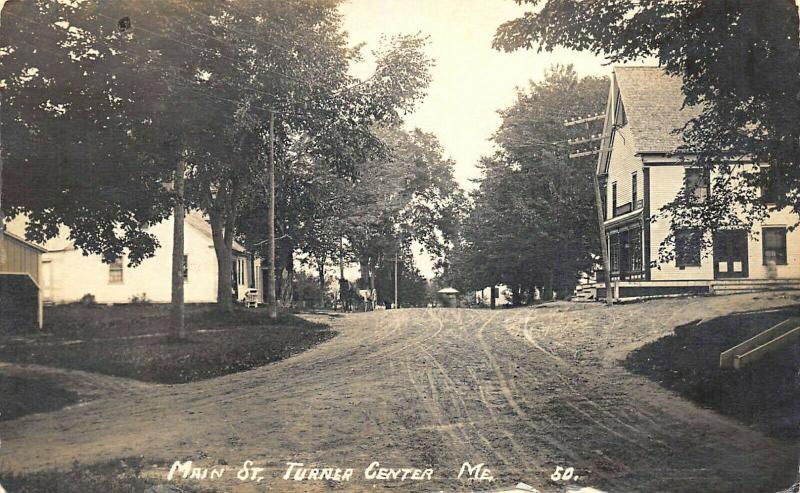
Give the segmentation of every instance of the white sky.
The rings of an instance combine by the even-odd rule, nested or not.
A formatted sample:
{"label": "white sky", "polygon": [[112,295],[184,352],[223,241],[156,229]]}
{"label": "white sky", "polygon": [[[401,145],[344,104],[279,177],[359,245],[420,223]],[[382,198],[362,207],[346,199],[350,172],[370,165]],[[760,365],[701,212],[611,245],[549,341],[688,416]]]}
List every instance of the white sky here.
{"label": "white sky", "polygon": [[[342,8],[345,29],[349,32],[351,44],[365,42],[365,62],[354,69],[355,74],[363,77],[371,73],[372,65],[368,52],[378,46],[382,35],[421,33],[430,37],[427,52],[436,62],[427,96],[414,113],[406,118],[407,126],[420,128],[436,135],[445,149],[446,156],[456,161],[455,176],[462,188],[470,189],[475,186],[470,180],[480,176],[477,164],[481,156],[492,154],[493,147],[489,139],[501,122],[496,110],[510,106],[515,100],[517,87],[525,87],[530,79],[539,80],[543,78],[544,71],[554,63],[573,64],[580,75],[604,75],[610,73],[610,67],[603,66],[604,60],[591,54],[562,50],[538,53],[534,50],[505,53],[491,49],[491,41],[498,26],[505,21],[518,17],[525,9],[511,0],[349,0]],[[432,262],[428,256],[415,251],[415,262],[425,277],[432,277]],[[347,272],[347,278],[354,278],[356,271],[352,266]]]}
{"label": "white sky", "polygon": [[[421,33],[430,36],[428,54],[437,62],[432,72],[433,78],[428,94],[415,113],[407,117],[408,127],[417,126],[436,135],[444,147],[447,156],[456,161],[456,177],[462,187],[469,189],[472,185],[469,180],[480,176],[476,166],[481,156],[492,154],[492,145],[488,140],[501,123],[496,111],[513,103],[517,87],[526,86],[529,79],[541,80],[545,69],[555,63],[573,63],[580,75],[604,75],[610,73],[610,67],[602,66],[603,60],[591,54],[562,50],[538,53],[534,50],[505,53],[491,49],[491,42],[496,29],[503,22],[517,17],[526,10],[511,0],[350,0],[341,8],[351,43],[366,42],[365,54],[378,45],[381,35]],[[358,76],[369,72],[371,64],[366,63],[356,69]]]}

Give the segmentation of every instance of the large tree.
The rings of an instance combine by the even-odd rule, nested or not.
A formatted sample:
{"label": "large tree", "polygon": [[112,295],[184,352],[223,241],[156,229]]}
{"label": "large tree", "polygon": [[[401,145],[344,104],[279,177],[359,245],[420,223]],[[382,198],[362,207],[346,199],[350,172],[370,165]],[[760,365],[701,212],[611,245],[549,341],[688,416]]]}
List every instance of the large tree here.
{"label": "large tree", "polygon": [[158,242],[143,230],[169,215],[170,193],[161,185],[170,175],[179,152],[172,132],[157,132],[152,117],[171,95],[153,91],[138,78],[132,76],[136,64],[120,54],[127,35],[115,21],[98,24],[78,14],[80,2],[12,2],[4,9],[3,39],[0,62],[4,74],[2,207],[4,215],[28,213],[30,220],[27,233],[30,239],[42,241],[57,234],[59,225],[69,226],[75,245],[89,253],[99,253],[108,261],[127,251],[131,265],[153,253]]}
{"label": "large tree", "polygon": [[[764,218],[771,210],[789,207],[800,213],[800,18],[796,0],[720,0],[698,1],[628,0],[516,0],[521,4],[529,4],[536,9],[499,27],[494,42],[496,48],[510,50],[535,48],[549,50],[559,46],[605,55],[610,61],[622,63],[654,55],[668,73],[682,78],[686,104],[699,106],[702,112],[683,129],[685,145],[681,151],[714,173],[713,194],[716,199],[698,205],[682,192],[664,212],[673,218],[673,227],[688,221],[706,230],[735,226],[748,226]],[[744,171],[735,162],[741,159],[770,166]],[[758,189],[770,189],[772,193],[761,195]]]}
{"label": "large tree", "polygon": [[483,176],[473,194],[473,208],[462,225],[460,239],[450,253],[445,275],[460,289],[476,289],[500,283],[508,285],[514,295],[514,303],[521,303],[525,293],[532,295],[537,287],[543,288],[547,297],[554,290],[564,293],[572,290],[580,273],[592,269],[598,249],[597,226],[591,176],[595,167],[591,158],[568,159],[568,139],[575,137],[574,130],[564,128],[563,121],[572,117],[596,112],[604,106],[608,83],[604,78],[592,77],[580,78],[571,66],[555,66],[546,72],[543,81],[530,83],[526,89],[519,90],[516,103],[500,112],[503,122],[493,138],[500,150],[493,156],[482,160]]}
{"label": "large tree", "polygon": [[416,129],[410,132],[395,126],[378,129],[378,134],[389,149],[388,155],[381,159],[371,160],[358,167],[357,179],[346,192],[351,205],[344,229],[348,244],[360,265],[362,288],[374,288],[375,270],[381,267],[387,260],[408,250],[416,243],[434,257],[443,257],[447,245],[454,238],[459,211],[465,206],[463,194],[453,178],[453,162],[443,156],[443,149],[434,135]]}
{"label": "large tree", "polygon": [[[457,211],[462,205],[463,197],[452,175],[453,163],[442,156],[443,150],[434,136],[418,130],[407,131],[396,125],[369,129],[379,140],[370,160],[354,160],[352,173],[339,173],[324,160],[306,150],[305,140],[294,141],[285,151],[286,164],[279,166],[277,219],[279,292],[284,303],[289,303],[293,298],[291,290],[296,254],[317,270],[320,282],[324,282],[325,264],[343,257],[359,261],[362,272],[361,288],[373,287],[377,269],[386,266],[397,253],[401,257],[410,255],[412,243],[421,246],[432,256],[442,255],[445,244],[453,238]],[[261,247],[265,245],[266,232],[259,214],[268,195],[261,193],[260,198],[247,208],[242,217],[240,230],[245,244]]]}
{"label": "large tree", "polygon": [[[9,153],[3,188],[8,197],[2,207],[10,213],[27,212],[32,219],[29,235],[39,240],[55,235],[59,224],[68,225],[79,248],[113,258],[128,250],[132,264],[153,253],[157,243],[143,230],[168,215],[172,197],[164,188],[177,159],[187,159],[187,204],[209,214],[218,262],[218,302],[223,309],[230,309],[231,250],[238,214],[261,183],[269,143],[274,140],[279,162],[290,167],[286,151],[294,140],[306,139],[306,150],[340,172],[349,172],[354,162],[363,161],[381,146],[368,129],[376,121],[393,121],[412,108],[428,81],[428,59],[420,52],[425,40],[411,36],[396,37],[377,55],[376,75],[362,81],[348,74],[349,63],[359,59],[359,48],[349,48],[335,0],[243,1],[234,2],[166,0],[48,2],[37,0],[10,12],[20,21],[12,40],[3,51],[2,63],[14,77],[5,80],[11,94],[11,115],[4,118],[14,153]],[[271,115],[277,120],[272,134],[266,123]]]}

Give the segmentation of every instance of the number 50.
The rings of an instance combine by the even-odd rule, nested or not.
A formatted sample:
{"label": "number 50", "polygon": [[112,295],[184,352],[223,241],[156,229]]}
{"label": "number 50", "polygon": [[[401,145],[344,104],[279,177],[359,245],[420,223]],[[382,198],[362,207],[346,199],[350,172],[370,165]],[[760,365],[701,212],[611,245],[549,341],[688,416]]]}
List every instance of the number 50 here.
{"label": "number 50", "polygon": [[570,467],[564,468],[560,466],[557,466],[555,472],[551,476],[551,480],[556,481],[568,481],[572,479],[574,474],[574,468]]}

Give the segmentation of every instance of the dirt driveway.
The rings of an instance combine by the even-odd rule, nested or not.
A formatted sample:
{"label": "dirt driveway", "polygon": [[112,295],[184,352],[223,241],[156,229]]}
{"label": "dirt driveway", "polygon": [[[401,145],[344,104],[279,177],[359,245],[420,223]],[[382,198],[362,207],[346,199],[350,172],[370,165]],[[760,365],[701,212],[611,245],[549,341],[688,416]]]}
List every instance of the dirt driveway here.
{"label": "dirt driveway", "polygon": [[[403,491],[495,489],[522,481],[544,491],[559,491],[549,479],[557,467],[573,467],[579,483],[617,492],[773,492],[790,484],[798,468],[798,447],[770,439],[712,411],[699,408],[643,378],[626,372],[617,362],[631,350],[668,333],[679,324],[738,311],[791,304],[787,297],[763,295],[664,300],[607,308],[598,305],[564,304],[509,310],[428,309],[383,311],[339,317],[313,316],[341,332],[336,338],[290,359],[244,373],[183,385],[154,385],[69,372],[70,378],[93,390],[96,400],[51,413],[34,415],[0,424],[0,469],[23,471],[69,466],[74,459],[86,464],[127,456],[142,456],[153,461],[195,460],[196,464],[227,464],[228,470],[221,478],[203,480],[203,486],[236,491],[300,491],[388,489]],[[287,462],[354,469],[352,482],[283,480]],[[375,460],[383,467],[433,468],[432,481],[364,480],[364,470]],[[457,477],[463,462],[486,464],[494,481],[472,482]],[[248,459],[266,468],[263,482],[238,481],[235,471]],[[156,467],[151,474],[166,476],[167,468]]]}

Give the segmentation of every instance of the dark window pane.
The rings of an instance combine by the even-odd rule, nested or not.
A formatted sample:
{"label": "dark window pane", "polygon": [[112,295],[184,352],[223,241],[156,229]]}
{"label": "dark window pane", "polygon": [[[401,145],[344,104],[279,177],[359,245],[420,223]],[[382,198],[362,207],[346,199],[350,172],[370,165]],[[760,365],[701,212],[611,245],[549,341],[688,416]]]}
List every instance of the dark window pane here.
{"label": "dark window pane", "polygon": [[676,262],[678,267],[693,266],[701,266],[702,232],[697,229],[686,229],[676,231],[675,236],[675,242]]}
{"label": "dark window pane", "polygon": [[763,251],[763,262],[765,265],[772,262],[778,265],[787,265],[786,236],[786,228],[782,227],[769,227],[763,229],[762,233]]}
{"label": "dark window pane", "polygon": [[631,271],[641,271],[643,262],[642,259],[642,240],[641,229],[635,228],[630,230],[629,235],[631,266]]}
{"label": "dark window pane", "polygon": [[613,183],[612,184],[612,216],[616,216],[617,215],[616,210],[617,212],[617,183],[615,182]]}
{"label": "dark window pane", "polygon": [[609,236],[609,248],[611,268],[612,272],[619,272],[619,257],[620,251],[619,238],[617,234],[614,234]]}
{"label": "dark window pane", "polygon": [[687,168],[685,171],[685,180],[684,184],[687,197],[691,200],[698,203],[705,202],[709,194],[710,181],[706,170],[701,168]]}

